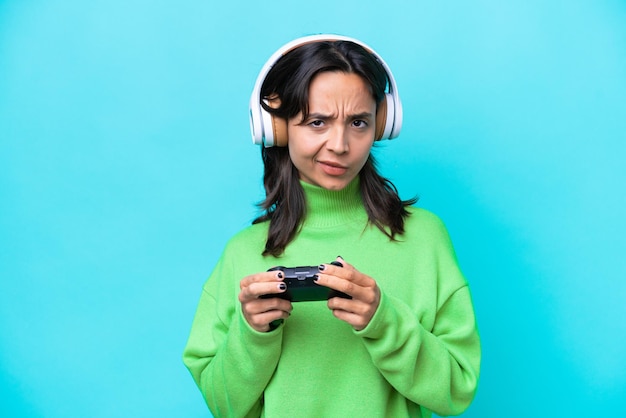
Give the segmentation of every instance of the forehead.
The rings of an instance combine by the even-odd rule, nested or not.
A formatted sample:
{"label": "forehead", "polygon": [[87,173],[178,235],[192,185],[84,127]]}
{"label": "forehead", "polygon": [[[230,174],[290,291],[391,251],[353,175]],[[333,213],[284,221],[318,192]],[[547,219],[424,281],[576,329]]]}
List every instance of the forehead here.
{"label": "forehead", "polygon": [[354,73],[336,72],[321,72],[313,78],[309,87],[309,107],[331,107],[339,104],[369,108],[376,103],[370,88],[365,80],[360,76]]}

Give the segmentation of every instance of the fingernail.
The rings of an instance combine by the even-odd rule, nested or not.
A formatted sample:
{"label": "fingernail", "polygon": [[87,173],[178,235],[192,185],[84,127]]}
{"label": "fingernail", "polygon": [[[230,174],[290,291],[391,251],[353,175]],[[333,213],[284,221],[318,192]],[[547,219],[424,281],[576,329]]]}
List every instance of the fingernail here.
{"label": "fingernail", "polygon": [[338,255],[337,258],[339,258],[343,260],[344,260],[342,256]]}
{"label": "fingernail", "polygon": [[280,290],[285,290],[286,288],[286,284],[284,283],[279,283],[278,287],[279,287]]}
{"label": "fingernail", "polygon": [[319,276],[316,274],[314,275],[313,276],[313,281],[316,282],[319,280]]}
{"label": "fingernail", "polygon": [[278,272],[277,275],[278,278],[281,279],[283,278],[283,274],[282,272]]}
{"label": "fingernail", "polygon": [[282,323],[283,325],[284,320],[282,319],[283,318],[272,321],[269,325],[269,331],[272,331],[279,327]]}
{"label": "fingernail", "polygon": [[322,263],[321,266],[320,264],[318,268],[320,271],[324,271],[325,267],[324,263],[323,265]]}

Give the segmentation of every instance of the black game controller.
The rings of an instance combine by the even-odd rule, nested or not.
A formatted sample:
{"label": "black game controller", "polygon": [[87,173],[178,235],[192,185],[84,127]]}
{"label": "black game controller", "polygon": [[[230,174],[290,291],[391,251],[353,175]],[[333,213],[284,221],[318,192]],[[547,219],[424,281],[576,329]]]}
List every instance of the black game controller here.
{"label": "black game controller", "polygon": [[[326,300],[335,297],[340,297],[348,299],[352,299],[352,297],[342,292],[319,285],[314,282],[314,278],[319,272],[319,266],[310,266],[290,267],[276,266],[267,271],[281,271],[285,274],[284,281],[287,288],[285,292],[279,293],[262,295],[260,298],[270,298],[277,297],[295,302],[308,301],[317,301]],[[334,261],[329,264],[341,267],[344,267],[339,261]]]}

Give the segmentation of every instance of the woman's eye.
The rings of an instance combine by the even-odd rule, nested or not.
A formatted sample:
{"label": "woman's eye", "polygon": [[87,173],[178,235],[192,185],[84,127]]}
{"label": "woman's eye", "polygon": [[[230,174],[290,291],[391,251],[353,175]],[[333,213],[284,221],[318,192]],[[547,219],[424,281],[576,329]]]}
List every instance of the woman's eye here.
{"label": "woman's eye", "polygon": [[309,125],[315,127],[319,127],[323,126],[323,123],[325,123],[321,120],[314,120],[310,122]]}

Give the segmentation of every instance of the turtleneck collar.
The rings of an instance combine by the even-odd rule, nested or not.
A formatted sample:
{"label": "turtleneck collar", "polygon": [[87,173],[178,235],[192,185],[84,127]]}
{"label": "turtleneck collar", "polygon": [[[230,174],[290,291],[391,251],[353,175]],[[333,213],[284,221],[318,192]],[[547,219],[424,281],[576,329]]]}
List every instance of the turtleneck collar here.
{"label": "turtleneck collar", "polygon": [[359,178],[358,176],[343,189],[338,191],[330,190],[301,181],[300,182],[304,190],[306,198],[307,210],[304,224],[311,227],[331,227],[356,221],[361,222],[367,219],[367,215],[361,199]]}

